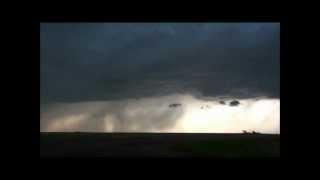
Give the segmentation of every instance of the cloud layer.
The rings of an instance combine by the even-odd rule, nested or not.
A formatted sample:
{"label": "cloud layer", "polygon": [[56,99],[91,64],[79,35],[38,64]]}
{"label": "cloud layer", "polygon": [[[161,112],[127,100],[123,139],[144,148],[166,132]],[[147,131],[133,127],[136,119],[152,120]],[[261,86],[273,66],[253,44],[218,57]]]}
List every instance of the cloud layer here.
{"label": "cloud layer", "polygon": [[[244,130],[253,130],[268,133],[280,133],[280,67],[280,23],[274,23],[41,23],[40,28],[40,53],[41,65],[40,70],[41,126],[40,131],[149,132],[240,132]],[[230,102],[235,99],[241,103],[235,106],[229,106]],[[182,106],[168,107],[175,103]],[[218,102],[224,100],[225,104]]]}
{"label": "cloud layer", "polygon": [[41,104],[52,103],[112,100],[149,97],[157,95],[166,95],[176,93],[188,93],[196,91],[206,96],[212,96],[257,97],[262,96],[279,98],[280,27],[279,23],[42,23],[40,36],[41,60]]}
{"label": "cloud layer", "polygon": [[[262,97],[255,99],[241,99],[239,106],[231,106],[227,104],[224,105],[219,103],[222,98],[213,98],[199,99],[189,94],[153,97],[149,98],[109,101],[56,104],[43,108],[41,112],[41,131],[57,132],[76,131],[103,132],[193,132],[202,133],[206,132],[227,133],[238,133],[244,130],[253,130],[265,133],[280,133],[280,103],[279,99],[266,99]],[[172,108],[169,105],[177,102],[182,104],[180,106]],[[228,103],[234,100],[227,98],[223,100]]]}

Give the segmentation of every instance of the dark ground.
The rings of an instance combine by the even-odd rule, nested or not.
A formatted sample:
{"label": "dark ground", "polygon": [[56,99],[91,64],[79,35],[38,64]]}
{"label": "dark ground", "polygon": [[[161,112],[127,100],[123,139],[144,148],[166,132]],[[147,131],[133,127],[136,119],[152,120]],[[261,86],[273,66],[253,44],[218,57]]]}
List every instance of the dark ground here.
{"label": "dark ground", "polygon": [[280,157],[280,135],[252,134],[218,134],[196,133],[40,133],[40,156],[43,157]]}

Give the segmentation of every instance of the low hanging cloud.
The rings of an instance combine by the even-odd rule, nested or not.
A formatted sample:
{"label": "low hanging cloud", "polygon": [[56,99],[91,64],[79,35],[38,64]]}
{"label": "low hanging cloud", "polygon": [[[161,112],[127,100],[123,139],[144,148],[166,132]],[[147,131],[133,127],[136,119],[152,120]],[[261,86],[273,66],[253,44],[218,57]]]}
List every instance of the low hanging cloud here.
{"label": "low hanging cloud", "polygon": [[[172,95],[145,98],[110,101],[101,101],[74,103],[60,103],[41,108],[41,132],[72,132],[76,131],[99,132],[171,132],[222,133],[238,133],[244,130],[258,131],[264,133],[280,133],[280,103],[279,99],[256,98],[239,100],[240,104],[236,106],[231,106],[220,104],[221,98],[212,97],[200,99],[190,94],[176,94]],[[174,108],[170,108],[169,105],[177,102],[181,103],[181,106]],[[230,103],[233,99],[223,98],[223,102]],[[202,106],[208,108],[201,108]]]}
{"label": "low hanging cloud", "polygon": [[266,96],[279,99],[280,93],[280,23],[274,23],[42,23],[40,27],[40,42],[41,76],[40,80],[41,100],[42,104],[63,102],[74,103],[78,102],[118,100],[132,98],[141,98],[180,93],[186,93],[190,91],[198,91],[207,96],[212,97],[228,95],[232,97],[244,97],[249,98],[253,97]]}
{"label": "low hanging cloud", "polygon": [[[40,131],[138,132],[240,132],[244,130],[253,130],[268,133],[280,133],[280,23],[275,23],[40,23],[40,108],[41,112]],[[232,102],[234,99],[240,103]]]}

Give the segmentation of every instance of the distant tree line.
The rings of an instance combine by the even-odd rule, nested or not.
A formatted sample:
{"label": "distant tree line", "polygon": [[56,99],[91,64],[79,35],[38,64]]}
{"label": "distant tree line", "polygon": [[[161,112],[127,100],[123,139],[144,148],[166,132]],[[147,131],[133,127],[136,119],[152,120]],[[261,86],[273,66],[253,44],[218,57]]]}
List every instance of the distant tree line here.
{"label": "distant tree line", "polygon": [[241,131],[244,133],[242,134],[261,134],[261,133],[254,131],[250,132],[245,130]]}

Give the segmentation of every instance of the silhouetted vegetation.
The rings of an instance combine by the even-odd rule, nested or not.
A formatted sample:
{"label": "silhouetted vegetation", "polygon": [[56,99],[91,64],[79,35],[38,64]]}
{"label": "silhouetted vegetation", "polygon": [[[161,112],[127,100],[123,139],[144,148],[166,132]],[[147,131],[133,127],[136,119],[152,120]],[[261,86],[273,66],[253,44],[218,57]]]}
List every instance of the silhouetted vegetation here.
{"label": "silhouetted vegetation", "polygon": [[252,134],[260,134],[262,133],[258,132],[252,131]]}
{"label": "silhouetted vegetation", "polygon": [[256,131],[249,132],[245,130],[242,130],[242,133],[245,134],[262,134],[260,132],[256,132]]}

